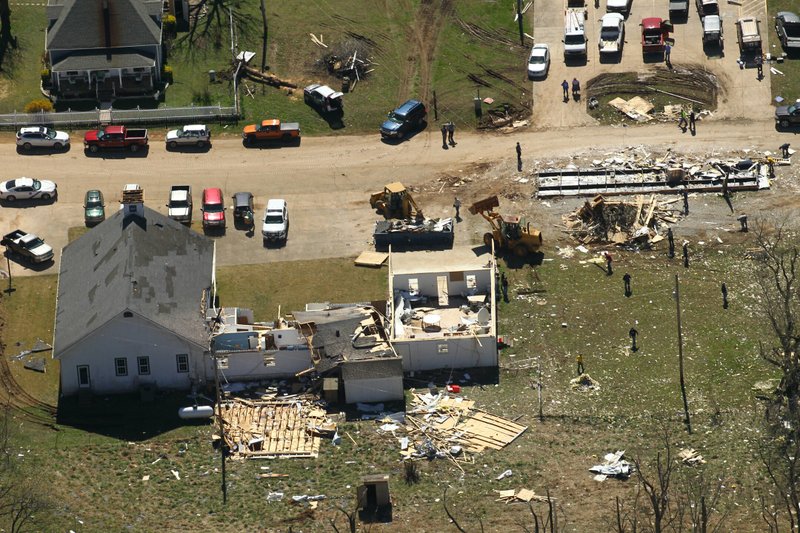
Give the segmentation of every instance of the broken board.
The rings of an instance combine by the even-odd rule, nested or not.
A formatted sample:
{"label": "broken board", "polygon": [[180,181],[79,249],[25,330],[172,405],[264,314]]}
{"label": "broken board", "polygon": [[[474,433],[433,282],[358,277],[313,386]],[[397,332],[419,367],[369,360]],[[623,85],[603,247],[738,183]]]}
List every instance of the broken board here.
{"label": "broken board", "polygon": [[359,266],[380,267],[385,263],[388,258],[388,253],[375,252],[369,251],[363,251],[355,260],[355,265]]}

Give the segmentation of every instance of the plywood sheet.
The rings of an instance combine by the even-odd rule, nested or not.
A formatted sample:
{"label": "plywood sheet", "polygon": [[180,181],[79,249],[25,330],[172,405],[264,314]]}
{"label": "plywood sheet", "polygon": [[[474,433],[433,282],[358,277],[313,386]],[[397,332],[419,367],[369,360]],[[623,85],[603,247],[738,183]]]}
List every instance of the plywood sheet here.
{"label": "plywood sheet", "polygon": [[355,265],[360,266],[380,267],[385,263],[388,258],[388,253],[375,252],[371,251],[363,251],[355,260]]}

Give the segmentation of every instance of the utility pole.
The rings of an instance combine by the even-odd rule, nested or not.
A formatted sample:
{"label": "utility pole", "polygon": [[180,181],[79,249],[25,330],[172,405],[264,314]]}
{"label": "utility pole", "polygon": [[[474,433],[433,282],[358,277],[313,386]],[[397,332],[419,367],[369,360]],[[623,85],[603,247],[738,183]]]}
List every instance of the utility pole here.
{"label": "utility pole", "polygon": [[227,445],[225,438],[225,430],[222,415],[222,408],[221,401],[222,397],[219,376],[219,360],[214,352],[212,352],[214,367],[216,395],[216,403],[217,415],[221,440],[220,442],[221,464],[221,486],[223,498],[223,504],[226,505],[227,501],[226,466]]}
{"label": "utility pole", "polygon": [[524,39],[523,22],[523,15],[521,10],[522,8],[521,4],[522,0],[517,0],[517,16],[519,32],[521,46],[525,45]]}
{"label": "utility pole", "polygon": [[11,252],[9,247],[6,247],[7,268],[8,280],[9,282],[8,287],[5,292],[10,296],[15,290],[12,286],[12,275],[10,262],[10,258]]}
{"label": "utility pole", "polygon": [[542,392],[542,379],[541,360],[541,356],[537,357],[538,371],[537,391],[538,395],[538,407],[540,423],[544,421],[543,415]]}
{"label": "utility pole", "polygon": [[267,41],[268,33],[268,25],[265,4],[265,0],[261,0],[260,5],[260,9],[262,17],[263,32],[262,33],[262,51],[261,70],[263,73],[266,69]]}
{"label": "utility pole", "polygon": [[684,421],[686,425],[688,433],[692,434],[685,383],[684,376],[684,371],[683,350],[682,346],[683,342],[682,334],[681,317],[680,300],[678,275],[676,273],[675,278],[675,293],[677,317],[678,337],[679,370],[680,384],[683,402],[684,412]]}

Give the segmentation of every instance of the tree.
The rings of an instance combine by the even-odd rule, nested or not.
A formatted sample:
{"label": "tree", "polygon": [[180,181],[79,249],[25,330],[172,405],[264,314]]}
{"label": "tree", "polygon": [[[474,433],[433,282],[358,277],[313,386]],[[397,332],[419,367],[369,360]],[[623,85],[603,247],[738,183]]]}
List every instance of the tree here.
{"label": "tree", "polygon": [[760,346],[760,357],[780,371],[780,382],[772,394],[758,397],[765,402],[765,433],[758,449],[758,456],[765,468],[770,485],[761,495],[762,516],[771,531],[783,530],[782,524],[787,523],[791,532],[800,527],[800,418],[798,414],[800,403],[800,359],[797,352],[800,347],[800,296],[799,290],[800,242],[797,234],[786,222],[791,217],[786,216],[779,218],[758,219],[754,227],[755,240],[758,248],[756,278],[759,289],[759,305],[762,315],[769,326],[774,340],[772,346]]}
{"label": "tree", "polygon": [[13,48],[17,48],[17,39],[12,35],[11,13],[9,0],[0,0],[0,41],[4,49],[10,44]]}
{"label": "tree", "polygon": [[800,264],[800,251],[796,233],[788,228],[783,221],[758,220],[755,225],[755,238],[758,249],[756,278],[759,288],[759,306],[762,314],[770,326],[776,344],[770,348],[761,347],[761,355],[763,359],[780,370],[781,374],[780,384],[768,410],[773,423],[787,416],[796,421],[798,412],[798,401],[800,397],[800,359],[797,352],[800,347],[800,325],[798,321],[800,306],[800,295],[798,291],[798,268]]}

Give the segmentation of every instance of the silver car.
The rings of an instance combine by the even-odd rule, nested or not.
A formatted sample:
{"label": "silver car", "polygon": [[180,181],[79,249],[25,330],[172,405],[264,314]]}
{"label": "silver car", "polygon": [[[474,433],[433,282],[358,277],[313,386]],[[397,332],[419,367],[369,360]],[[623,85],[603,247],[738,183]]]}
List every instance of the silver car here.
{"label": "silver car", "polygon": [[181,146],[195,146],[201,148],[206,146],[210,143],[211,133],[206,125],[186,125],[180,129],[172,130],[167,133],[165,141],[168,149],[175,149]]}
{"label": "silver car", "polygon": [[69,145],[69,134],[65,132],[59,131],[44,127],[37,126],[33,127],[24,127],[19,130],[16,136],[16,144],[26,150],[36,147],[50,148],[59,150]]}
{"label": "silver car", "polygon": [[11,180],[0,183],[0,200],[5,200],[11,202],[16,200],[33,199],[49,200],[57,195],[57,187],[54,182],[47,180],[41,180],[23,177]]}

